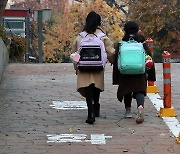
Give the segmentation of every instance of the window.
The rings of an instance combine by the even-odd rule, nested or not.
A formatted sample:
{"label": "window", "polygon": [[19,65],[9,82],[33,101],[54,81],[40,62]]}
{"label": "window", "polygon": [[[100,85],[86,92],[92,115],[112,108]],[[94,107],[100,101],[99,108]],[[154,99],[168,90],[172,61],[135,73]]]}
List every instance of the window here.
{"label": "window", "polygon": [[7,29],[24,29],[25,28],[25,24],[24,20],[12,19],[4,19],[4,27]]}
{"label": "window", "polygon": [[17,17],[19,18],[13,17],[7,17],[6,19],[6,16],[3,20],[3,22],[6,32],[9,34],[13,33],[14,34],[19,35],[23,37],[25,37],[25,20],[24,16],[23,18]]}

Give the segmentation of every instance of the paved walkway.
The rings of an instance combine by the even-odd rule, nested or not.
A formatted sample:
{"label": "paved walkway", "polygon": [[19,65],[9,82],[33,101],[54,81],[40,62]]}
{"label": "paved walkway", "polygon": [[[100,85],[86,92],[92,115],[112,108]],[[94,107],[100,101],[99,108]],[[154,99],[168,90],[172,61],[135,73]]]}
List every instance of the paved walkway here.
{"label": "paved walkway", "polygon": [[[116,94],[117,86],[112,86],[111,82],[112,67],[108,64],[106,68],[105,79],[105,90],[101,95],[101,116],[97,118],[94,125],[89,125],[85,123],[87,113],[87,109],[83,109],[83,102],[81,107],[73,106],[72,101],[85,101],[76,90],[76,76],[71,64],[9,64],[4,73],[2,81],[0,85],[0,154],[119,154],[123,153],[134,154],[180,154],[180,144],[176,143],[175,137],[161,117],[156,116],[157,111],[150,99],[146,96],[145,105],[145,120],[143,124],[136,124],[134,119],[136,114],[136,104],[133,100],[133,119],[124,119],[124,105],[116,100]],[[180,64],[172,64],[172,104],[177,114],[177,120],[180,121],[180,81]],[[157,79],[156,84],[160,92],[159,95],[163,96],[162,64],[156,64]],[[61,105],[53,107],[53,101],[59,101]],[[69,102],[73,109],[68,108],[71,106],[62,107]]]}

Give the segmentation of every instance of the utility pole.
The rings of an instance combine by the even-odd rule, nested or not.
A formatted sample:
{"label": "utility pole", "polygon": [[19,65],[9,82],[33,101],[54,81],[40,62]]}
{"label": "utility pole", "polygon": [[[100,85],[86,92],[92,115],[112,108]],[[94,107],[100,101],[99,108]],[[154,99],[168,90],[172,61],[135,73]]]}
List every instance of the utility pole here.
{"label": "utility pole", "polygon": [[29,26],[30,28],[30,9],[28,9],[26,13],[26,21],[25,19],[26,23],[25,26],[26,24],[26,43],[27,43],[26,47],[25,62],[28,63],[29,61],[29,57],[30,53],[29,55],[30,43],[30,37],[29,33],[30,29]]}
{"label": "utility pole", "polygon": [[43,56],[42,41],[42,29],[43,25],[42,20],[42,10],[38,10],[38,43],[39,57],[39,63],[42,63],[43,61]]}
{"label": "utility pole", "polygon": [[[40,8],[38,11],[37,9],[37,13],[38,27],[38,43],[39,57],[39,63],[42,63],[43,61],[43,56],[42,41],[42,30],[43,24],[42,20],[43,16],[42,11]],[[41,1],[42,0],[36,0],[39,4],[40,6]]]}

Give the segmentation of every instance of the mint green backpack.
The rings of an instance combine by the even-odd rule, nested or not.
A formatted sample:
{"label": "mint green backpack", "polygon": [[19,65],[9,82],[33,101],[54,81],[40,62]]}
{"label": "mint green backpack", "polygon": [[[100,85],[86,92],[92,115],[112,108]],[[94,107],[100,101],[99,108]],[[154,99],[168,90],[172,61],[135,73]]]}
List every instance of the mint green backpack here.
{"label": "mint green backpack", "polygon": [[143,45],[143,43],[140,43],[134,40],[135,39],[131,39],[127,42],[123,41],[118,42],[120,43],[120,45],[118,59],[117,65],[118,63],[118,68],[121,74],[133,75],[138,74],[144,74],[145,72],[145,66],[146,68],[145,61],[145,51]]}

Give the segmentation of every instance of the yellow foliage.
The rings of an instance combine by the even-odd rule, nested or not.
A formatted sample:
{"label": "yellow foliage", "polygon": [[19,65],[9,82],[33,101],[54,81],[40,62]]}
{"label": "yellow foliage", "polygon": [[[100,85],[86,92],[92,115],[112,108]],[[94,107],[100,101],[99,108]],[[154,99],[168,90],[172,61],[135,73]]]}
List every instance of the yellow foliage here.
{"label": "yellow foliage", "polygon": [[11,58],[14,59],[14,57],[17,61],[18,62],[24,62],[24,57],[26,50],[26,39],[17,35],[13,35],[11,38],[11,42],[10,53],[10,60]]}
{"label": "yellow foliage", "polygon": [[[172,39],[176,40],[180,39],[178,35],[175,35],[176,31],[180,31],[174,28],[179,27],[177,22],[180,15],[180,11],[177,6],[177,0],[169,0],[171,1],[163,0],[159,1],[155,0],[138,0],[138,2],[136,3],[130,3],[129,7],[131,11],[129,18],[136,21],[140,24],[140,27],[146,38],[147,38],[151,37],[154,41],[154,45],[157,46],[161,47],[162,49],[166,49],[171,46],[171,43]],[[176,27],[175,25],[176,22]]]}
{"label": "yellow foliage", "polygon": [[123,35],[121,24],[122,26],[122,22],[121,18],[123,18],[123,17],[119,11],[115,8],[108,6],[105,1],[101,0],[97,0],[92,2],[84,1],[81,3],[76,3],[70,6],[69,7],[66,13],[58,24],[53,25],[50,29],[46,29],[44,48],[44,60],[47,62],[61,62],[63,61],[62,57],[65,56],[69,56],[71,52],[71,48],[73,41],[78,34],[78,33],[82,31],[84,27],[86,17],[89,12],[93,10],[94,11],[101,15],[102,19],[102,27],[107,34],[110,39],[114,42],[121,40],[121,39]]}

